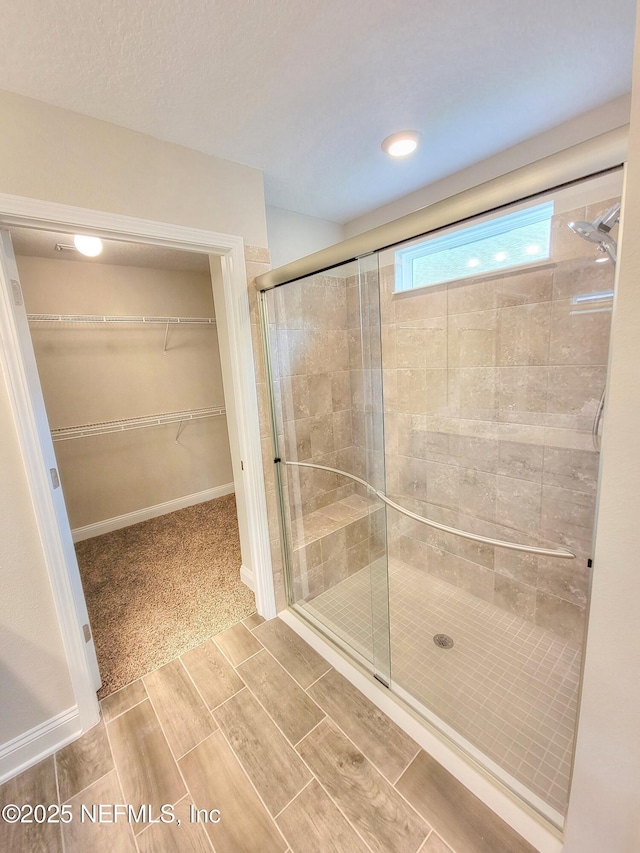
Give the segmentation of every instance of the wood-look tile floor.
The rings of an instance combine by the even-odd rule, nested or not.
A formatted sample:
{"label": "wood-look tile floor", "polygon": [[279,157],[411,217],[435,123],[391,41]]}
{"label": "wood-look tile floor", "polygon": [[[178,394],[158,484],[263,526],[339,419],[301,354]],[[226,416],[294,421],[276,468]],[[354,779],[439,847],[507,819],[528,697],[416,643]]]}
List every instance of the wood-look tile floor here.
{"label": "wood-look tile floor", "polygon": [[[102,701],[102,721],[79,739],[0,787],[0,804],[67,804],[73,820],[65,824],[7,824],[0,819],[0,850],[10,853],[217,853],[459,853],[534,853],[531,847],[462,786],[278,618],[265,623],[254,615]],[[115,805],[147,806],[147,822],[113,818]],[[173,806],[174,823],[157,822],[163,806]],[[100,824],[89,820],[99,805],[104,819]],[[216,821],[192,820],[194,809]]]}

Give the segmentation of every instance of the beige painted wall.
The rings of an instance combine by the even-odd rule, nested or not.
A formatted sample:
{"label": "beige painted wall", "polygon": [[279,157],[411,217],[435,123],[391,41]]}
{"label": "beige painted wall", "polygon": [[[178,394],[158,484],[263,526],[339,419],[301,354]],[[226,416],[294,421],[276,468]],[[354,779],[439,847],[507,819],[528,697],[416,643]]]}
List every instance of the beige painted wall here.
{"label": "beige painted wall", "polygon": [[640,610],[640,397],[640,114],[640,24],[638,20],[628,164],[623,201],[623,221],[617,285],[612,326],[612,341],[602,450],[601,475],[592,594],[573,785],[567,821],[565,853],[636,853],[640,848]]}
{"label": "beige painted wall", "polygon": [[276,268],[342,241],[345,236],[343,226],[338,223],[278,208],[267,206],[266,210],[269,247],[272,267]]}
{"label": "beige painted wall", "polygon": [[[0,192],[70,204],[82,207],[239,235],[249,244],[265,247],[267,241],[262,179],[259,171],[212,157],[13,94],[0,91]],[[44,569],[24,471],[3,397],[0,419],[3,471],[0,487],[0,576],[3,594],[0,598],[0,625],[8,627],[0,648],[0,670],[9,687],[12,676],[18,679],[14,687],[0,690],[1,741],[26,731],[73,704],[58,624]]]}
{"label": "beige painted wall", "polygon": [[248,245],[267,246],[267,238],[262,175],[258,170],[207,155],[102,121],[0,90],[0,192],[242,236]]}
{"label": "beige painted wall", "polygon": [[0,614],[0,745],[6,742],[75,704],[47,573],[26,481],[4,377],[0,376],[0,469],[2,473],[2,487],[0,491],[0,569],[1,579]]}
{"label": "beige painted wall", "polygon": [[[164,352],[164,325],[33,323],[31,333],[51,429],[225,404],[216,328],[210,325],[171,326]],[[72,530],[91,524],[233,482],[226,418],[218,417],[185,424],[176,443],[177,425],[168,425],[54,443]],[[207,273],[155,269],[55,259],[17,257],[27,312],[38,314],[50,313],[214,317],[211,279]]]}

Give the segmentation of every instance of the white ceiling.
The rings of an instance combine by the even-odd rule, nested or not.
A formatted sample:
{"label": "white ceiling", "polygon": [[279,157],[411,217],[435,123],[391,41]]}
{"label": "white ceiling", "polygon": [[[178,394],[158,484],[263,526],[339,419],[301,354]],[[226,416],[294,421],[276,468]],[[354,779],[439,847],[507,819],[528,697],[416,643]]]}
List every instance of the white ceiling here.
{"label": "white ceiling", "polygon": [[[342,222],[472,164],[618,96],[630,90],[635,0],[519,0],[321,0],[51,0],[4,0],[0,33],[0,87],[264,170],[267,204]],[[384,136],[403,128],[417,129],[424,136],[420,152],[404,161],[391,161],[379,149]]]}
{"label": "white ceiling", "polygon": [[56,245],[73,247],[73,234],[10,226],[10,231],[15,254],[19,256],[36,257],[58,260],[75,261],[122,266],[144,267],[158,269],[209,273],[209,260],[207,255],[141,243],[134,243],[103,239],[103,252],[92,259],[73,249],[56,250]]}

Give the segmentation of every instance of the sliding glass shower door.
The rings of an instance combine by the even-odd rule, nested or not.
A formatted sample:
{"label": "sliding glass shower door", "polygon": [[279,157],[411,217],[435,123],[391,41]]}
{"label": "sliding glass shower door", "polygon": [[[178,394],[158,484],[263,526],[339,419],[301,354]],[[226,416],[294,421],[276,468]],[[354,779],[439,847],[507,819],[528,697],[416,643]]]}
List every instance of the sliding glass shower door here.
{"label": "sliding glass shower door", "polygon": [[388,684],[390,667],[389,646],[388,585],[385,508],[375,492],[385,490],[379,282],[376,256],[372,256],[289,284],[266,294],[263,305],[267,318],[279,478],[282,483],[281,517],[284,529],[289,603],[373,671],[380,680]]}
{"label": "sliding glass shower door", "polygon": [[615,270],[621,172],[617,169],[384,250],[360,260],[266,292],[275,407],[289,604],[367,667],[428,722],[554,824],[561,827],[568,799],[577,715],[583,642],[587,619],[599,460]]}

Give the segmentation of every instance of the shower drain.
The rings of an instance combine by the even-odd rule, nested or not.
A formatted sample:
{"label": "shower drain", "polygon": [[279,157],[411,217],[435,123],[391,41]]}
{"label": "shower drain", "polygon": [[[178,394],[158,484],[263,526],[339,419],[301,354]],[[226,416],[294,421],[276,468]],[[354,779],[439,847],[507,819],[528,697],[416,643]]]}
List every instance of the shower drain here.
{"label": "shower drain", "polygon": [[440,648],[445,649],[449,649],[453,647],[454,643],[452,638],[445,634],[436,634],[433,638],[434,643]]}

